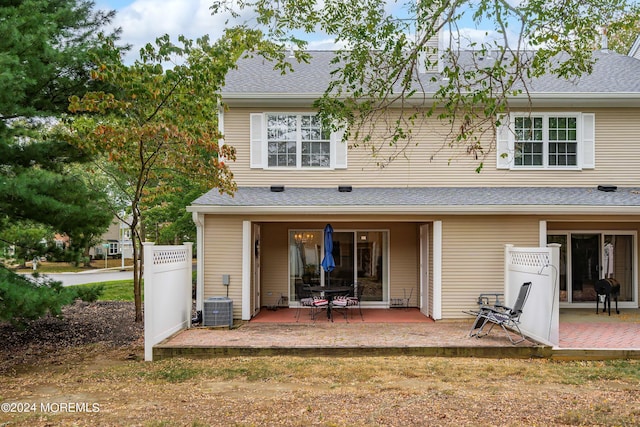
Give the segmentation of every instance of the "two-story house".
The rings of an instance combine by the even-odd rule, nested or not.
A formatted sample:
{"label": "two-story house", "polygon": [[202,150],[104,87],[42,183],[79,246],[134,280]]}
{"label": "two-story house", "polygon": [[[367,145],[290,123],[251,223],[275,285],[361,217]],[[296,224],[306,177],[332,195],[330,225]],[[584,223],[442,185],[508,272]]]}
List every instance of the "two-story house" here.
{"label": "two-story house", "polygon": [[[291,308],[298,305],[300,284],[338,283],[359,288],[363,307],[384,308],[413,288],[410,304],[436,320],[463,317],[462,310],[473,308],[479,292],[502,291],[504,280],[504,245],[535,247],[553,242],[561,245],[559,280],[561,306],[592,307],[595,301],[594,282],[602,276],[615,276],[621,284],[620,307],[638,307],[638,233],[640,229],[640,48],[637,43],[628,56],[605,50],[594,52],[598,60],[591,74],[571,82],[546,75],[530,83],[531,109],[526,99],[504,119],[495,139],[483,145],[495,147],[480,173],[476,173],[477,160],[462,156],[442,144],[449,126],[433,118],[414,134],[416,145],[382,169],[365,149],[348,149],[340,135],[324,130],[311,105],[327,89],[332,51],[315,51],[309,64],[295,64],[293,72],[283,75],[260,57],[242,59],[228,76],[222,97],[227,108],[218,117],[227,143],[237,148],[237,161],[231,165],[239,189],[233,197],[222,195],[215,189],[194,201],[190,207],[198,230],[198,307],[207,297],[228,295],[234,302],[234,317],[248,320],[282,293]],[[324,252],[323,230],[326,224],[332,224],[335,268],[329,275],[320,266]]]}

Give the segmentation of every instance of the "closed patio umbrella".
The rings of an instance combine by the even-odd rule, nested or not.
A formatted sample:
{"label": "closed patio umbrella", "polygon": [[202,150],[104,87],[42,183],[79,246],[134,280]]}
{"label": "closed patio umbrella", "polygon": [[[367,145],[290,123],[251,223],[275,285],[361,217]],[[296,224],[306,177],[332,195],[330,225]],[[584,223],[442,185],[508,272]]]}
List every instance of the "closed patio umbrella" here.
{"label": "closed patio umbrella", "polygon": [[[333,229],[331,225],[327,224],[324,229],[324,257],[321,263],[322,267],[326,272],[330,273],[335,267],[335,261],[332,254],[333,250]],[[328,285],[330,285],[330,275],[328,274],[327,279],[328,277]]]}

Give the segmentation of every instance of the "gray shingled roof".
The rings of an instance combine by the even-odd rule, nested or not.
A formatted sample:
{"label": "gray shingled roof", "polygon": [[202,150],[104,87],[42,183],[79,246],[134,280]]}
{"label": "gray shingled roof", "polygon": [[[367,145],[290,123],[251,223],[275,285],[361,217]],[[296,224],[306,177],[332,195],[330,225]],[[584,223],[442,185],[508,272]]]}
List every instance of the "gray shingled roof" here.
{"label": "gray shingled roof", "polygon": [[310,188],[288,187],[282,192],[272,192],[269,187],[240,187],[233,197],[228,195],[221,195],[218,190],[212,190],[195,200],[190,210],[198,210],[204,206],[226,208],[288,207],[294,209],[304,207],[355,207],[374,210],[381,207],[424,207],[425,214],[436,207],[447,207],[458,210],[467,207],[471,210],[481,207],[495,207],[497,212],[502,207],[525,206],[534,206],[542,209],[562,206],[579,208],[597,207],[620,208],[639,208],[636,213],[640,211],[640,188],[620,188],[612,192],[600,191],[596,188],[514,187],[469,187],[459,188],[437,187],[403,188],[353,188],[352,192],[340,192],[337,187],[325,188]]}
{"label": "gray shingled roof", "polygon": [[[238,63],[238,68],[229,72],[226,78],[226,84],[223,90],[223,97],[232,98],[237,96],[278,94],[285,95],[307,95],[314,97],[324,92],[330,81],[330,72],[333,68],[330,62],[334,55],[334,51],[308,51],[312,56],[310,63],[293,63],[294,71],[283,75],[280,71],[273,69],[273,64],[258,56],[240,59]],[[610,51],[598,51],[593,54],[597,60],[592,73],[571,82],[552,75],[543,76],[531,82],[529,88],[533,94],[582,93],[631,93],[640,94],[640,60]],[[437,91],[437,83],[430,81],[434,74],[422,74],[421,80],[427,94]]]}

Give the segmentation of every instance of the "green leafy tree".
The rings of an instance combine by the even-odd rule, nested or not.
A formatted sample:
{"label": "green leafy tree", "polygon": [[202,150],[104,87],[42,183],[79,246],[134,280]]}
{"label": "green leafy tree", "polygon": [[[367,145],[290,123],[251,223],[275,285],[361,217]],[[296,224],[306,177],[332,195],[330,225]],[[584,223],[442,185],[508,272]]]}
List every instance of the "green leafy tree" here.
{"label": "green leafy tree", "polygon": [[0,321],[7,321],[18,327],[28,326],[29,322],[48,314],[56,316],[61,315],[61,308],[75,300],[80,299],[87,302],[94,302],[104,293],[104,285],[78,286],[64,288],[61,283],[36,274],[29,278],[18,275],[6,269],[0,269]]}
{"label": "green leafy tree", "polygon": [[[223,38],[212,44],[206,36],[194,42],[181,37],[178,45],[171,43],[168,36],[157,39],[155,46],[149,44],[140,51],[140,58],[132,65],[124,65],[119,51],[113,50],[111,55],[98,58],[99,67],[93,71],[93,77],[107,86],[105,91],[91,92],[71,99],[70,110],[75,113],[84,113],[74,118],[72,123],[77,146],[83,150],[106,154],[107,162],[101,168],[128,206],[126,220],[131,232],[135,260],[142,260],[141,245],[143,241],[146,209],[170,193],[182,190],[174,184],[188,180],[202,188],[218,187],[221,192],[232,193],[236,187],[227,163],[235,160],[235,151],[232,146],[219,144],[220,136],[215,118],[219,107],[219,93],[227,71],[234,66],[238,56],[250,46],[260,44],[261,33],[242,29],[227,32]],[[142,321],[141,271],[139,262],[134,262],[134,297],[136,308],[136,321]]]}
{"label": "green leafy tree", "polygon": [[[87,90],[91,48],[99,46],[96,42],[101,29],[112,20],[115,12],[94,11],[94,2],[82,0],[5,0],[0,7],[0,85],[0,114],[3,126],[11,119],[39,116],[50,117],[65,112],[69,94]],[[108,37],[116,37],[115,33]]]}
{"label": "green leafy tree", "polygon": [[196,230],[191,213],[185,209],[194,200],[210,189],[184,177],[175,177],[170,184],[173,191],[162,194],[148,202],[145,221],[148,238],[159,244],[181,244],[187,241],[195,242],[196,238]]}
{"label": "green leafy tree", "polygon": [[30,320],[34,320],[47,314],[60,315],[62,307],[72,302],[76,296],[76,293],[63,288],[60,282],[45,279],[36,275],[30,279],[18,275],[4,268],[0,268],[0,321],[7,321],[17,326],[26,326]]}
{"label": "green leafy tree", "polygon": [[[553,0],[528,0],[517,2],[502,0],[447,1],[437,0],[408,0],[390,4],[385,0],[284,0],[277,2],[266,0],[219,0],[214,3],[213,11],[230,10],[240,17],[240,13],[251,11],[264,30],[266,38],[285,47],[306,48],[303,33],[325,33],[344,49],[337,50],[331,73],[332,81],[316,104],[327,123],[348,124],[350,141],[369,150],[382,166],[402,155],[408,155],[406,149],[416,143],[413,134],[414,129],[430,125],[426,118],[435,117],[450,125],[450,133],[441,147],[470,155],[479,162],[478,170],[482,169],[482,160],[492,149],[482,137],[488,131],[495,132],[496,116],[509,110],[512,97],[519,95],[526,97],[531,79],[547,73],[569,79],[591,71],[593,64],[592,47],[597,45],[604,25],[613,34],[628,26],[639,13],[635,2],[624,0],[587,0],[576,2]],[[493,24],[493,37],[470,45],[468,52],[462,52],[456,41],[462,39],[457,24],[463,14],[470,15],[474,21]],[[450,30],[451,39],[440,40],[443,50],[434,42],[444,29]]]}
{"label": "green leafy tree", "polygon": [[[98,36],[101,28],[113,18],[113,12],[94,12],[92,1],[74,0],[9,0],[0,3],[0,240],[7,241],[9,227],[38,224],[66,234],[79,243],[87,236],[106,229],[111,218],[106,218],[98,208],[106,195],[87,189],[82,174],[73,170],[70,165],[88,161],[91,157],[66,141],[69,137],[56,126],[66,112],[70,95],[83,93],[96,85],[90,78],[91,63],[90,52],[103,46]],[[23,301],[4,313],[21,318],[20,310],[36,313],[58,312],[62,303],[68,299],[54,297],[45,286],[32,288],[23,286],[19,278],[0,267],[0,284],[12,295],[25,291]],[[117,37],[117,32],[105,36],[113,40]],[[47,310],[40,309],[47,300],[50,304]],[[41,291],[41,297],[33,296]]]}
{"label": "green leafy tree", "polygon": [[49,245],[54,235],[54,231],[50,227],[27,221],[21,221],[11,225],[4,229],[2,238],[5,243],[15,246],[15,259],[20,261],[22,267],[26,266],[26,261],[30,261],[35,257],[45,256],[49,251]]}
{"label": "green leafy tree", "polygon": [[[57,130],[56,125],[61,116],[66,113],[69,95],[84,92],[95,85],[90,78],[91,52],[103,46],[98,31],[111,20],[115,13],[93,12],[93,1],[66,0],[38,1],[34,0],[2,2],[0,13],[0,226],[15,221],[29,220],[52,226],[58,231],[80,239],[86,234],[108,226],[108,222],[96,209],[104,199],[104,194],[95,194],[84,186],[82,175],[70,170],[68,165],[90,161],[88,155],[69,143],[65,135]],[[107,36],[111,41],[117,37],[117,32]]]}
{"label": "green leafy tree", "polygon": [[634,15],[629,15],[622,18],[619,26],[612,31],[607,28],[610,49],[622,54],[628,54],[628,53],[636,40],[640,35],[640,19]]}

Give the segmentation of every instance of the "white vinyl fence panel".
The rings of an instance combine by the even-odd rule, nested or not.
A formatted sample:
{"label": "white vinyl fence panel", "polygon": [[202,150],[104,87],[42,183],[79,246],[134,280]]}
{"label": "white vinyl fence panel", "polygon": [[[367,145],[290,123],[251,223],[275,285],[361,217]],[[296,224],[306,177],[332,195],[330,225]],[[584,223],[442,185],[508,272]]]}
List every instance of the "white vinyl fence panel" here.
{"label": "white vinyl fence panel", "polygon": [[180,246],[156,246],[152,243],[146,242],[144,246],[144,314],[145,360],[149,361],[153,359],[153,346],[173,334],[183,329],[190,327],[192,311],[192,243],[186,243]]}
{"label": "white vinyl fence panel", "polygon": [[505,302],[507,306],[512,306],[515,302],[522,284],[526,282],[532,282],[528,298],[524,306],[521,318],[520,328],[525,335],[547,345],[559,346],[559,269],[559,245],[549,243],[548,247],[528,248],[505,245]]}

